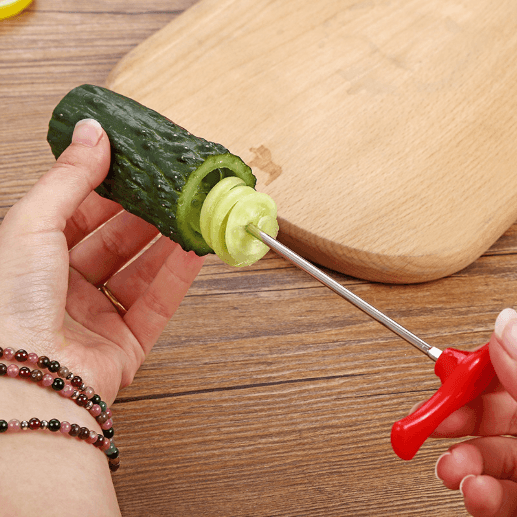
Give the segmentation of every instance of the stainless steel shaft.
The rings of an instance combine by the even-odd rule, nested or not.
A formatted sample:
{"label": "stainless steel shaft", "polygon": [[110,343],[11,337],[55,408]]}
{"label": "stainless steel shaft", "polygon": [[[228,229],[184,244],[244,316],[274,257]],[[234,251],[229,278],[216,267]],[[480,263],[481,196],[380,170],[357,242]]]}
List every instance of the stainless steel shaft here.
{"label": "stainless steel shaft", "polygon": [[252,224],[248,224],[246,230],[252,235],[260,240],[274,251],[300,268],[371,317],[412,345],[424,353],[433,360],[436,361],[441,353],[440,349],[431,346],[377,309],[344,287],[329,276],[286,246],[281,243]]}

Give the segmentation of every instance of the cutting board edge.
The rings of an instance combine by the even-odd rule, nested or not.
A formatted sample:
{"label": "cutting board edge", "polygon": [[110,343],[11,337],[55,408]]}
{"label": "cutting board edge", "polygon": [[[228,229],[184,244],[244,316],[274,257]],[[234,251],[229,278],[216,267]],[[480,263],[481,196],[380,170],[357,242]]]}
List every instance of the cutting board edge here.
{"label": "cutting board edge", "polygon": [[361,250],[355,250],[351,251],[349,247],[332,245],[332,251],[325,255],[317,245],[310,244],[280,231],[278,236],[278,240],[306,259],[322,267],[356,278],[378,283],[393,284],[411,284],[424,283],[441,279],[457,272],[469,265],[482,255],[483,251],[475,256],[472,260],[465,260],[452,264],[447,262],[445,267],[430,267],[432,262],[441,262],[432,260],[430,256],[412,257],[403,256],[399,257],[391,257],[377,253],[373,253]]}
{"label": "cutting board edge", "polygon": [[469,266],[485,253],[512,225],[517,219],[517,210],[499,222],[497,231],[492,229],[479,238],[475,245],[469,250],[462,248],[455,251],[438,250],[432,253],[416,255],[398,255],[378,253],[362,249],[355,249],[345,245],[337,244],[300,228],[279,217],[279,229],[278,240],[306,259],[326,268],[357,278],[369,281],[390,284],[409,284],[424,283],[438,280],[456,273]]}

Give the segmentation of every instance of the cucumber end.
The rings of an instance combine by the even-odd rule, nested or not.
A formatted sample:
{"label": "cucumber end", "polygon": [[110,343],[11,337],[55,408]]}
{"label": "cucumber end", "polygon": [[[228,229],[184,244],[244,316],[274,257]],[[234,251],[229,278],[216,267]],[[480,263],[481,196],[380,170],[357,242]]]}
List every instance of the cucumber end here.
{"label": "cucumber end", "polygon": [[206,254],[214,251],[210,241],[205,238],[201,221],[201,214],[209,193],[213,190],[225,179],[231,179],[249,187],[255,187],[256,179],[249,167],[237,156],[228,153],[220,155],[213,155],[207,158],[189,177],[178,200],[176,216],[179,231],[183,238],[185,249],[193,249],[199,254]]}
{"label": "cucumber end", "polygon": [[261,259],[269,251],[269,247],[246,231],[246,226],[251,223],[272,237],[276,237],[279,229],[277,221],[277,208],[275,202],[266,194],[257,192],[253,189],[244,185],[235,178],[228,177],[220,181],[208,194],[201,209],[200,222],[200,228],[204,239],[213,249],[216,254],[227,264],[238,267],[249,266]]}

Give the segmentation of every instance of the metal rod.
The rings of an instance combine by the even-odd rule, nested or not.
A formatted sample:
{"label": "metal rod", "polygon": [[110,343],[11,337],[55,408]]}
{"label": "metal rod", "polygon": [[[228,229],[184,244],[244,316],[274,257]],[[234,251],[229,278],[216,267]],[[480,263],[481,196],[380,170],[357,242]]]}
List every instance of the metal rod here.
{"label": "metal rod", "polygon": [[280,255],[290,261],[355,306],[425,354],[436,362],[441,353],[440,349],[431,346],[377,309],[344,287],[322,271],[287,247],[267,234],[262,231],[251,223],[246,226],[246,230],[252,235],[260,240]]}

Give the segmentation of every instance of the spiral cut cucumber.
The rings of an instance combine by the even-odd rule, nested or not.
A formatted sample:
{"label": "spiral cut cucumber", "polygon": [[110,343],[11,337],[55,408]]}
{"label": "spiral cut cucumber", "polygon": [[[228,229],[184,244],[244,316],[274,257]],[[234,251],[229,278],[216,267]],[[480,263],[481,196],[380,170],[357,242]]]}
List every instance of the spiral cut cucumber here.
{"label": "spiral cut cucumber", "polygon": [[232,266],[248,266],[262,258],[268,251],[269,247],[247,232],[246,227],[250,223],[254,224],[262,231],[274,237],[278,235],[277,210],[275,202],[266,194],[257,192],[238,177],[227,177],[218,182],[209,192],[202,206],[200,216],[200,227],[201,233],[206,242],[223,261]]}

